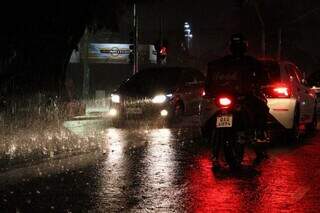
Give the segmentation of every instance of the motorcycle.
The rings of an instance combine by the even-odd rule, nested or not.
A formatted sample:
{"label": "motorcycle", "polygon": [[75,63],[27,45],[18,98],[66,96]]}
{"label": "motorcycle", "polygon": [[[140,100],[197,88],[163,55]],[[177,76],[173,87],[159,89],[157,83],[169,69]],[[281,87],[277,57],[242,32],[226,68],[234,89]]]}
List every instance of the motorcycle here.
{"label": "motorcycle", "polygon": [[[219,95],[214,98],[215,105],[218,107],[212,118],[213,122],[211,132],[210,143],[213,147],[213,158],[219,162],[221,151],[223,151],[225,161],[231,169],[235,169],[240,167],[243,160],[244,156],[245,147],[249,145],[256,144],[257,140],[257,129],[255,128],[255,124],[254,119],[260,119],[258,118],[254,118],[248,107],[248,98],[244,96],[238,96],[230,94],[231,95]],[[268,143],[267,139],[264,143]],[[265,134],[267,134],[268,134],[266,130]],[[267,135],[266,138],[270,138]]]}

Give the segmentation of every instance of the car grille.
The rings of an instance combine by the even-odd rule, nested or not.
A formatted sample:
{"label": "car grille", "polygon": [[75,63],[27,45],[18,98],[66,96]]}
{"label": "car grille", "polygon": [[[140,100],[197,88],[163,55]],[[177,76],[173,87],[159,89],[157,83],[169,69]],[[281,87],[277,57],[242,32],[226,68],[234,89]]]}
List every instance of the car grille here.
{"label": "car grille", "polygon": [[127,106],[134,107],[142,107],[146,105],[150,105],[152,103],[151,99],[147,98],[126,98],[124,102],[124,106],[127,107]]}
{"label": "car grille", "polygon": [[145,98],[126,98],[124,101],[124,106],[123,104],[125,116],[128,118],[146,118],[151,116],[152,117],[155,115],[159,115],[160,111],[159,112],[159,107],[153,104],[151,99]]}

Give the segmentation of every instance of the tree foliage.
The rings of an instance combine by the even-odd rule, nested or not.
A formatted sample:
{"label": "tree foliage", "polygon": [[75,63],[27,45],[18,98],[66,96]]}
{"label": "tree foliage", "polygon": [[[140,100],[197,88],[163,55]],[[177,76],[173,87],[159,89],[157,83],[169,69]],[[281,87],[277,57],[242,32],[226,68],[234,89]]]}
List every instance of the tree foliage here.
{"label": "tree foliage", "polygon": [[118,28],[117,21],[125,12],[132,2],[131,0],[108,1],[98,0],[87,0],[79,1],[73,0],[23,1],[13,0],[0,9],[2,32],[0,36],[1,47],[0,52],[0,75],[1,79],[0,86],[5,87],[9,84],[14,85],[14,87],[21,87],[21,90],[26,91],[26,88],[31,91],[50,91],[57,92],[63,88],[66,66],[72,52],[77,46],[86,28],[92,31],[94,31],[104,28],[116,31]]}

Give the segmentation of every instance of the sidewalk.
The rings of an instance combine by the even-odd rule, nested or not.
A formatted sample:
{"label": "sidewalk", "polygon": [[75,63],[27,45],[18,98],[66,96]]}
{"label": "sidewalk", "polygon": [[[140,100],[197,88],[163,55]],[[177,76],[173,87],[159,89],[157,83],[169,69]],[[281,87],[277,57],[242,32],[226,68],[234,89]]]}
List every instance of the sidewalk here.
{"label": "sidewalk", "polygon": [[38,123],[27,126],[24,128],[18,127],[10,129],[1,129],[0,134],[0,173],[9,170],[13,168],[31,165],[40,161],[47,159],[54,159],[60,156],[71,156],[103,150],[105,145],[104,136],[104,132],[108,124],[108,120],[100,116],[87,115],[75,117],[67,121],[54,121],[50,123],[46,123],[46,121],[38,121]]}

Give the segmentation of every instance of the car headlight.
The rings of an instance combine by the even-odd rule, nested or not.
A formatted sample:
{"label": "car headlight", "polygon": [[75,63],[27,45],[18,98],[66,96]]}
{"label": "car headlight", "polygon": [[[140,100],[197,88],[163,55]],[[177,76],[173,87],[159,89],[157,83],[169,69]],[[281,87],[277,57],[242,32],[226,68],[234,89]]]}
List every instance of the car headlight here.
{"label": "car headlight", "polygon": [[114,103],[120,103],[120,96],[115,94],[112,94],[111,97],[111,101]]}
{"label": "car headlight", "polygon": [[153,103],[158,104],[164,103],[166,100],[167,99],[165,95],[158,95],[156,96],[152,99],[152,101]]}
{"label": "car headlight", "polygon": [[112,117],[114,117],[118,115],[118,111],[117,110],[112,108],[111,110],[110,108],[109,115]]}

